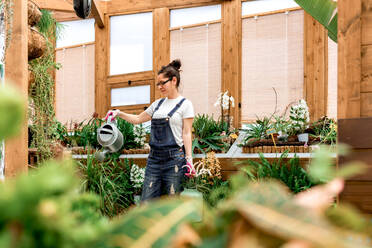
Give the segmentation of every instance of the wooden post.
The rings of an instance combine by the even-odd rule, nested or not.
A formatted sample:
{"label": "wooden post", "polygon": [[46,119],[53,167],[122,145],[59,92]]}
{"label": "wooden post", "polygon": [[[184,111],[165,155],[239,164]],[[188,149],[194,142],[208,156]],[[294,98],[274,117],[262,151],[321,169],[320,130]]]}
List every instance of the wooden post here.
{"label": "wooden post", "polygon": [[95,40],[96,38],[95,47],[95,110],[99,115],[99,117],[104,117],[108,108],[109,102],[108,104],[108,100],[107,85],[106,84],[109,67],[108,51],[110,45],[109,42],[109,27],[110,29],[109,17],[105,14],[105,23],[106,25],[101,29],[96,22],[95,27]]}
{"label": "wooden post", "polygon": [[368,170],[364,173],[347,181],[341,196],[341,200],[350,202],[361,210],[367,213],[372,213],[372,206],[370,202],[372,195],[372,136],[370,132],[370,128],[372,124],[372,76],[372,34],[372,0],[339,0],[338,3],[338,71],[338,122],[339,142],[349,144],[352,148],[352,153],[346,157],[339,157],[339,166],[343,166],[346,162],[359,160],[367,164]]}
{"label": "wooden post", "polygon": [[[153,15],[153,27],[154,41],[153,43],[154,47],[153,49],[154,53],[153,57],[154,57],[153,63],[154,67],[154,76],[155,78],[154,83],[155,85],[157,81],[157,73],[163,65],[167,65],[170,61],[170,48],[169,15],[169,8],[159,8],[154,10]],[[160,92],[156,86],[154,85],[154,100],[160,98]]]}
{"label": "wooden post", "polygon": [[241,108],[239,107],[241,102],[241,58],[242,50],[241,52],[242,37],[241,0],[232,0],[222,2],[222,32],[221,36],[222,42],[222,77],[221,88],[223,92],[229,89],[229,93],[235,98],[235,107],[232,112],[232,116],[234,119],[234,125],[237,129],[240,125],[241,115]]}
{"label": "wooden post", "polygon": [[338,2],[338,81],[338,119],[347,118],[355,118],[360,117],[360,95],[361,73],[361,0],[342,0]]}
{"label": "wooden post", "polygon": [[[12,37],[10,44],[6,52],[5,63],[5,79],[7,84],[11,84],[18,88],[25,99],[28,97],[28,24],[27,1],[14,1],[13,10],[13,26],[11,31]],[[23,171],[27,171],[28,165],[28,141],[27,122],[25,121],[18,136],[10,139],[5,142],[5,177],[11,177],[16,175]],[[24,109],[28,109],[26,105]]]}
{"label": "wooden post", "polygon": [[316,121],[321,117],[327,115],[328,93],[328,41],[326,29],[317,21],[306,12],[304,15],[304,96],[309,107],[310,121]]}

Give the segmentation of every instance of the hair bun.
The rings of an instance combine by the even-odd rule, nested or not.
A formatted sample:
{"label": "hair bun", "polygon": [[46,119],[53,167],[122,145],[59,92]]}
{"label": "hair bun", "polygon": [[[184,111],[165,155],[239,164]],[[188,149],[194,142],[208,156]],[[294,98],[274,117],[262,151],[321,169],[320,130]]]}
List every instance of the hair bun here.
{"label": "hair bun", "polygon": [[181,66],[181,61],[178,59],[174,60],[168,65],[173,67],[177,70],[179,70]]}

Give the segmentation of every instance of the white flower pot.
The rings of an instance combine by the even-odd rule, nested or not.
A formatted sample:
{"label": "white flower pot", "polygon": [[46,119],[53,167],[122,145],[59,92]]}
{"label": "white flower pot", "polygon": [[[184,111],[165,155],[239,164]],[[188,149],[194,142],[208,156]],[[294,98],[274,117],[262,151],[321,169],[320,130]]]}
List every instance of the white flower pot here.
{"label": "white flower pot", "polygon": [[298,136],[298,140],[301,142],[303,142],[307,143],[309,140],[309,134],[307,133],[304,133],[296,135]]}
{"label": "white flower pot", "polygon": [[134,195],[134,201],[135,205],[138,205],[136,206],[140,205],[141,195]]}

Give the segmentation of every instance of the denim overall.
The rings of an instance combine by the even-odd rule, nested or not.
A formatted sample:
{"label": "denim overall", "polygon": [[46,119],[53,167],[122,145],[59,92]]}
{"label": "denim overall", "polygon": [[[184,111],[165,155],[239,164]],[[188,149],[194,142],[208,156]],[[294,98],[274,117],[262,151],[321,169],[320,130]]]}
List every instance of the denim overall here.
{"label": "denim overall", "polygon": [[[141,201],[149,200],[165,194],[172,195],[182,191],[182,182],[186,171],[186,167],[183,167],[186,163],[184,148],[178,145],[175,139],[169,123],[170,119],[183,103],[185,99],[184,97],[168,114],[167,118],[151,119],[151,135],[149,144],[151,148],[147,163],[142,193]],[[162,98],[156,108],[155,108],[153,115],[157,111],[166,98]]]}

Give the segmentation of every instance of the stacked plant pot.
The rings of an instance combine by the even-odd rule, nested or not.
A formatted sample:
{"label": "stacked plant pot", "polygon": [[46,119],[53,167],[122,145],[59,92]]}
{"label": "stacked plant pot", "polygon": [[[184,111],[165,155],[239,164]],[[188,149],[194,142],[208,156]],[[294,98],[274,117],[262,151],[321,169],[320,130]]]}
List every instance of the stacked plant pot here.
{"label": "stacked plant pot", "polygon": [[[43,55],[46,49],[46,40],[44,36],[39,32],[36,26],[36,24],[40,21],[42,14],[39,8],[36,4],[36,3],[30,0],[28,2],[28,23],[29,27],[28,32],[28,59],[29,61],[40,57]],[[29,70],[29,88],[34,83],[35,79],[34,75],[33,75],[32,71]]]}

